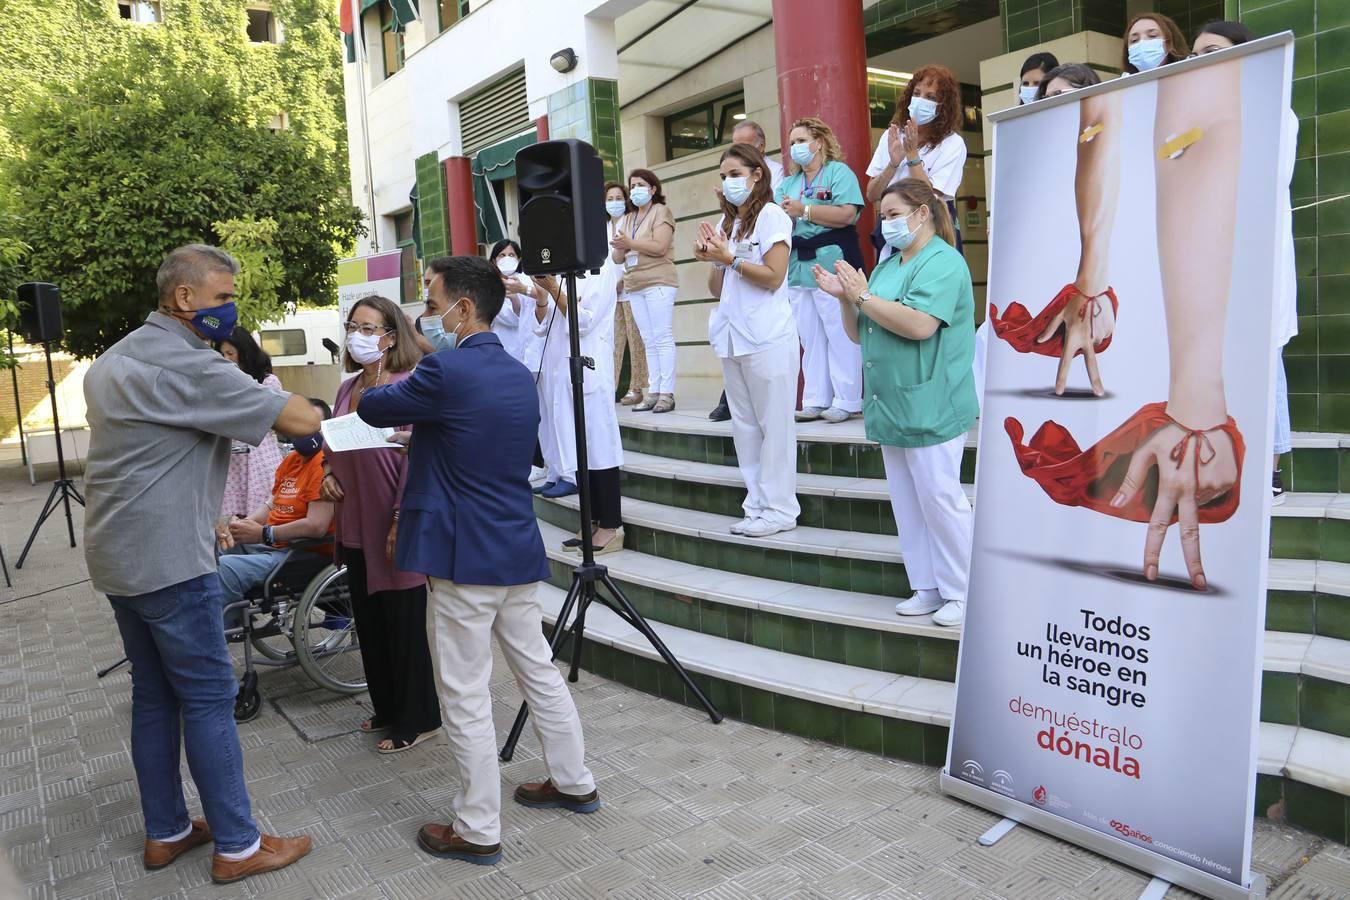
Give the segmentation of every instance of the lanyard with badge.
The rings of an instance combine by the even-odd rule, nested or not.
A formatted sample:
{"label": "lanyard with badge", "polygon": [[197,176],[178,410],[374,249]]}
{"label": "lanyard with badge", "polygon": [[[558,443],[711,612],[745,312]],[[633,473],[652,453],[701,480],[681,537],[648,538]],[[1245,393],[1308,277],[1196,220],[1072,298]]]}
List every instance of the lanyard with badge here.
{"label": "lanyard with badge", "polygon": [[804,203],[807,198],[813,198],[822,203],[829,203],[832,199],[832,190],[827,187],[817,187],[816,183],[824,174],[827,163],[817,172],[815,179],[808,180],[805,170],[801,171],[802,181],[802,187],[799,192],[799,199]]}
{"label": "lanyard with badge", "polygon": [[[642,214],[641,218],[638,218],[637,214],[633,212],[634,223],[629,236],[630,240],[634,240],[643,223],[650,214],[653,205],[649,204],[647,211]],[[631,270],[637,267],[639,260],[639,253],[635,250],[629,249],[625,257],[625,270]]]}
{"label": "lanyard with badge", "polygon": [[[733,254],[733,259],[751,260],[754,248],[758,246],[758,242],[749,240],[733,240],[730,244]],[[740,227],[740,222],[736,222],[735,229],[738,234]]]}

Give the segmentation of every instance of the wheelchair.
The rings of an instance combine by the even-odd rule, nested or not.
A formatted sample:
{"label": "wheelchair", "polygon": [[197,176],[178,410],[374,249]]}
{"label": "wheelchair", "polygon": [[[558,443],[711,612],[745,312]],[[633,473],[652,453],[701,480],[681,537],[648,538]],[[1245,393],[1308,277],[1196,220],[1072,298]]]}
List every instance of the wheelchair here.
{"label": "wheelchair", "polygon": [[[356,631],[346,569],[335,565],[331,555],[332,539],[320,540],[292,540],[261,584],[238,602],[224,607],[226,641],[243,644],[244,669],[235,703],[235,720],[242,723],[258,717],[262,700],[256,666],[287,667],[296,665],[318,686],[340,694],[358,694],[367,688]],[[331,550],[326,554],[309,551],[326,546]]]}

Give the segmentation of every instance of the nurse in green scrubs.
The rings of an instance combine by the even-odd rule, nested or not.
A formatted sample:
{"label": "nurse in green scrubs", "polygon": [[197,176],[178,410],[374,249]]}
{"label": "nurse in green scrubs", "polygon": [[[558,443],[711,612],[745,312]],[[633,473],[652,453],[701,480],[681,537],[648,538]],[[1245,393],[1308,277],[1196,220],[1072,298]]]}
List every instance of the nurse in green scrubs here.
{"label": "nurse in green scrubs", "polygon": [[876,267],[870,280],[843,260],[835,263],[833,272],[817,266],[813,272],[821,289],[838,299],[845,332],[861,345],[864,370],[863,413],[867,438],[880,443],[907,576],[916,593],[896,606],[898,615],[933,615],[935,624],[953,626],[963,622],[972,537],[972,510],[960,482],[960,466],[966,436],[978,417],[978,401],[972,371],[975,343],[973,288],[967,263],[954,246],[954,228],[946,205],[925,182],[908,179],[889,186],[879,202],[883,237],[897,251]]}

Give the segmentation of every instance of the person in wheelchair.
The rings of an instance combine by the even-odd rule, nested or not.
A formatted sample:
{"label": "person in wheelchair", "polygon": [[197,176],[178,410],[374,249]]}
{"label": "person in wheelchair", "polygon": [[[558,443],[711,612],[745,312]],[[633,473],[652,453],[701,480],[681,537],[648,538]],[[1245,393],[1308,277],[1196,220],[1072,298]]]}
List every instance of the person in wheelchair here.
{"label": "person in wheelchair", "polygon": [[[286,553],[288,541],[326,538],[334,532],[334,504],[320,499],[320,489],[323,478],[322,435],[316,434],[294,440],[291,451],[282,460],[276,471],[271,500],[245,518],[237,517],[220,525],[217,536],[221,553],[218,566],[223,606],[227,610],[261,585],[268,574]],[[331,418],[331,410],[322,399],[308,398],[323,419]],[[239,628],[240,616],[238,608],[227,615],[226,628]],[[331,545],[313,548],[313,552],[331,554]]]}

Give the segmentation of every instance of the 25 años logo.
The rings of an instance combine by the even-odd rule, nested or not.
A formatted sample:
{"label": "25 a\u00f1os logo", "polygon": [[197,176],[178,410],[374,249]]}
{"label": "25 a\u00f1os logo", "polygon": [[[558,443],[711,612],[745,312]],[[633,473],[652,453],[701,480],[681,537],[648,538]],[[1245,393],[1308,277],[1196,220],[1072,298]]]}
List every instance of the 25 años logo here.
{"label": "25 a\u00f1os logo", "polygon": [[1128,825],[1117,820],[1112,819],[1109,823],[1110,827],[1123,836],[1141,841],[1150,844],[1154,843],[1153,838],[1149,835],[1135,829]]}

